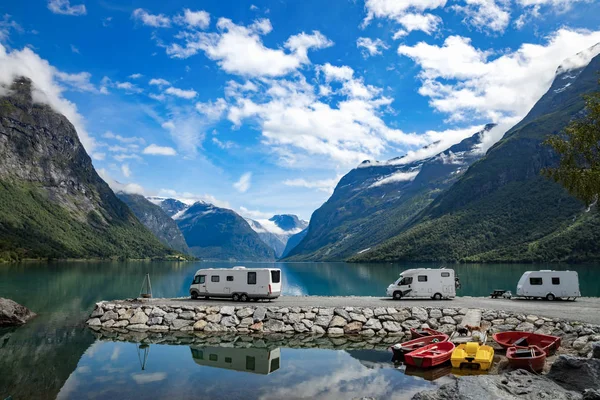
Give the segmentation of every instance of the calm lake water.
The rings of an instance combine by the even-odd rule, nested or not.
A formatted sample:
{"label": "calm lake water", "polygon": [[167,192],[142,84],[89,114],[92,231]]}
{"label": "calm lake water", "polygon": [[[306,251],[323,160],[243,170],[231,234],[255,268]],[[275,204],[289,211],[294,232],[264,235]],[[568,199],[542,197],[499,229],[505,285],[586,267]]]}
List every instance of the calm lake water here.
{"label": "calm lake water", "polygon": [[[421,390],[434,387],[433,383],[395,368],[387,351],[362,349],[349,351],[317,349],[272,348],[267,341],[267,356],[264,348],[232,349],[215,344],[213,351],[181,345],[153,344],[141,351],[137,343],[98,341],[83,323],[97,301],[138,296],[144,274],[150,273],[154,297],[186,296],[195,270],[206,267],[233,267],[231,263],[70,262],[66,263],[30,263],[14,265],[0,265],[0,297],[11,298],[38,313],[38,317],[25,326],[10,330],[0,330],[0,400],[12,395],[14,400],[33,399],[98,399],[207,398],[285,399],[310,398],[346,399],[363,396],[404,399]],[[439,267],[439,265],[314,263],[245,263],[251,267],[274,266],[283,269],[284,295],[362,295],[381,296],[387,286],[405,269],[416,266]],[[482,296],[497,288],[514,290],[521,272],[532,269],[569,269],[578,271],[583,296],[600,296],[600,287],[597,278],[600,265],[555,266],[539,265],[488,265],[453,265],[463,285],[458,295]],[[243,372],[248,366],[237,367],[224,365],[220,360],[242,358],[257,351],[255,373]]]}

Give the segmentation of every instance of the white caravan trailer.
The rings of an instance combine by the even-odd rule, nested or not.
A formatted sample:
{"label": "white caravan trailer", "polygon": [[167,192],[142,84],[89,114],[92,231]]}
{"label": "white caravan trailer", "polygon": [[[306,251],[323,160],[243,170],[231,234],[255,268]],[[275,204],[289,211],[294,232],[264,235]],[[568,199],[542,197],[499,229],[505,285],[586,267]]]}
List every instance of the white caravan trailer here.
{"label": "white caravan trailer", "polygon": [[192,346],[190,348],[194,362],[200,365],[252,373],[267,375],[279,369],[281,356],[279,348],[238,348],[216,347],[208,346],[206,347]]}
{"label": "white caravan trailer", "polygon": [[542,270],[538,271],[528,271],[523,274],[518,283],[516,293],[519,296],[530,298],[544,298],[551,301],[557,298],[575,298],[581,296],[579,286],[578,274],[574,271],[563,271]]}
{"label": "white caravan trailer", "polygon": [[452,298],[456,297],[456,286],[459,280],[455,279],[455,270],[442,268],[441,269],[421,268],[409,269],[401,273],[399,278],[387,288],[387,295],[398,300],[404,297],[411,298],[411,297],[430,298],[438,300]]}
{"label": "white caravan trailer", "polygon": [[257,299],[273,299],[280,296],[282,287],[281,278],[281,270],[272,268],[248,268],[241,266],[237,266],[230,269],[225,268],[214,269],[216,268],[202,269],[197,271],[189,290],[191,297],[194,299],[201,297],[207,298],[212,297],[231,298],[235,301],[247,301]]}

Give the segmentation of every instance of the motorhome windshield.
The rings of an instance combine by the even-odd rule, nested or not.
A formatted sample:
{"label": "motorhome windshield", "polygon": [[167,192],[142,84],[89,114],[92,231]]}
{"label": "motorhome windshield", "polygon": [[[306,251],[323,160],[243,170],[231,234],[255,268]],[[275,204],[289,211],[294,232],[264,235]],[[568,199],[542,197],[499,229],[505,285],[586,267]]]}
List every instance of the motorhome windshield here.
{"label": "motorhome windshield", "polygon": [[400,280],[399,285],[408,285],[412,284],[413,277],[404,277]]}

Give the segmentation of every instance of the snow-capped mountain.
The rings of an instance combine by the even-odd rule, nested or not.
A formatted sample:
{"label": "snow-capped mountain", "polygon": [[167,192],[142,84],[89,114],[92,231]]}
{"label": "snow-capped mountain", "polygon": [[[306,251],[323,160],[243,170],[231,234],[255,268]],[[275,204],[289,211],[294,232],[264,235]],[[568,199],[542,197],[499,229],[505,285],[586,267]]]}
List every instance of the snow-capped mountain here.
{"label": "snow-capped mountain", "polygon": [[300,219],[295,215],[284,214],[280,215],[276,215],[268,219],[254,220],[246,217],[246,220],[252,229],[257,232],[260,238],[275,251],[276,257],[282,256],[290,237],[302,231],[308,226],[308,222]]}

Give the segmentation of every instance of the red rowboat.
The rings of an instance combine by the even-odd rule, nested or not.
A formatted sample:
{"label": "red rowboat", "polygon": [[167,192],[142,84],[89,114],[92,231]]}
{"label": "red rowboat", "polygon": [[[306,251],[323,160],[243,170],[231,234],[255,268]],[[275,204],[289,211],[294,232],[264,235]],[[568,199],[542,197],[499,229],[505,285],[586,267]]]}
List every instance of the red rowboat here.
{"label": "red rowboat", "polygon": [[419,329],[411,328],[410,330],[411,334],[411,338],[414,339],[420,338],[437,335],[444,335],[444,333],[434,330],[430,328],[425,328]]}
{"label": "red rowboat", "polygon": [[516,369],[524,369],[536,372],[542,372],[545,364],[546,354],[539,346],[533,345],[526,348],[511,347],[507,349],[506,356],[511,366]]}
{"label": "red rowboat", "polygon": [[506,332],[500,332],[493,335],[493,339],[500,345],[506,349],[510,347],[527,348],[534,345],[540,348],[548,355],[549,355],[558,349],[561,343],[561,338],[555,336],[531,333],[532,332],[526,332],[508,331]]}
{"label": "red rowboat", "polygon": [[430,368],[444,363],[450,360],[452,353],[456,346],[451,342],[445,341],[447,342],[433,343],[413,351],[404,355],[405,363],[407,365],[423,368]]}
{"label": "red rowboat", "polygon": [[409,341],[396,344],[390,347],[394,354],[394,360],[401,360],[403,355],[410,352],[430,344],[435,343],[444,342],[449,339],[448,335],[443,334],[441,335],[436,335],[413,339]]}

